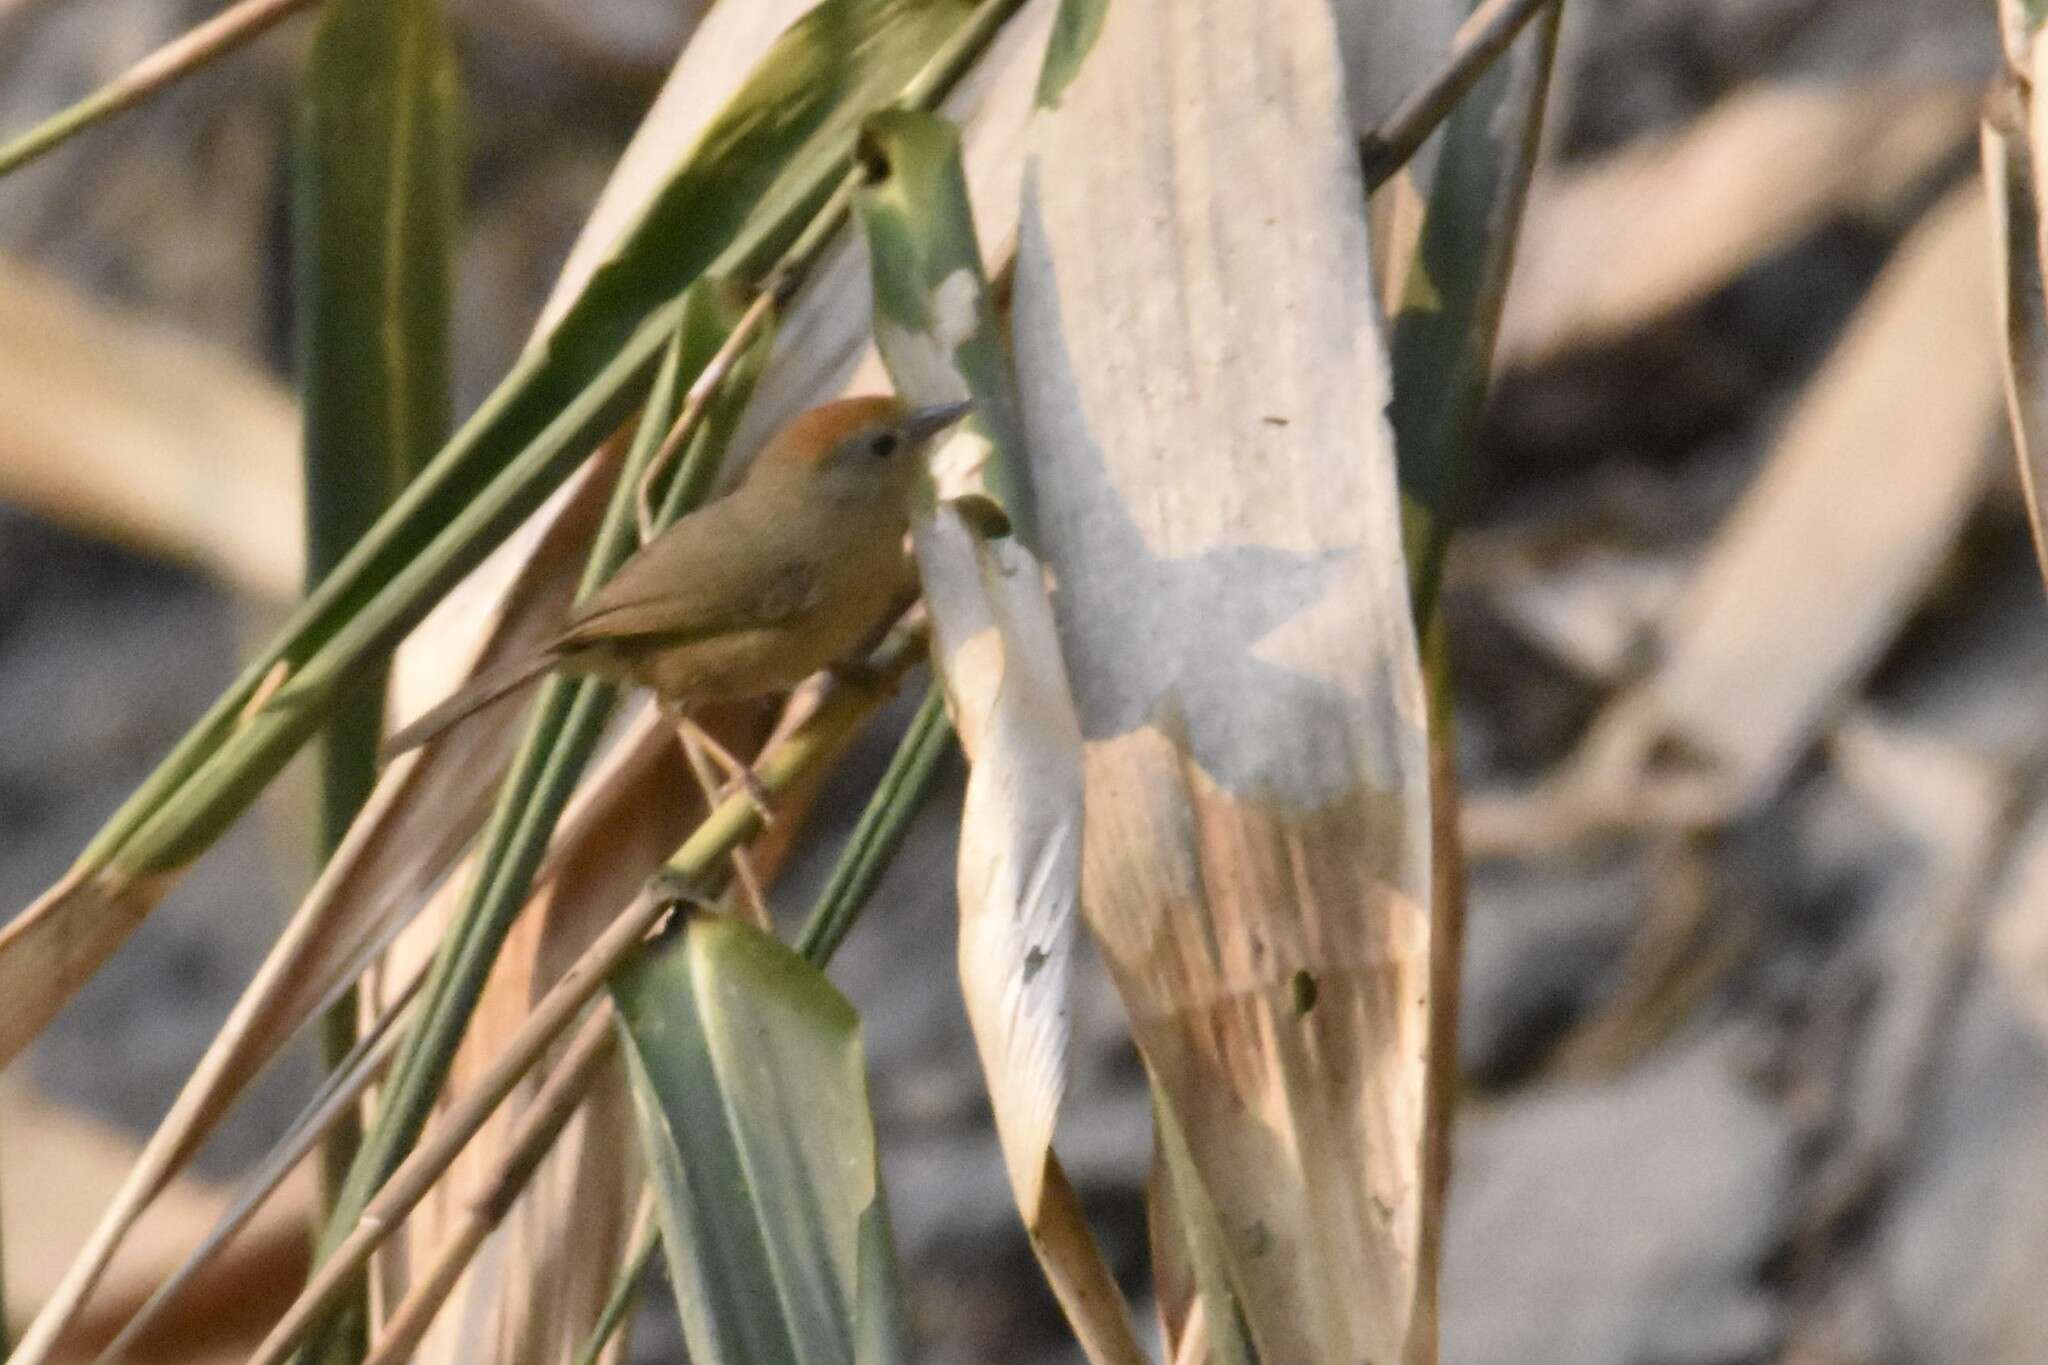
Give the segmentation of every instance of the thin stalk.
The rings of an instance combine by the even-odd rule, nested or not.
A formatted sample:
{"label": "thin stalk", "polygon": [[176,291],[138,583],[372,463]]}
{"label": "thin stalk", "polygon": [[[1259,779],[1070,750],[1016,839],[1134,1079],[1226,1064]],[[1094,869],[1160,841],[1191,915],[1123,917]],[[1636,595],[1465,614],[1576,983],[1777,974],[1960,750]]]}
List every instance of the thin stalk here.
{"label": "thin stalk", "polygon": [[899,850],[912,821],[928,796],[954,736],[945,709],[943,687],[934,680],[845,846],[813,910],[795,942],[796,951],[821,968],[832,957],[872,895],[881,876]]}
{"label": "thin stalk", "polygon": [[642,545],[652,540],[674,513],[664,516],[657,511],[653,493],[663,473],[701,427],[714,398],[729,379],[736,365],[780,307],[773,289],[760,291],[722,344],[691,385],[679,414],[656,450],[645,462],[635,486],[636,525]]}
{"label": "thin stalk", "polygon": [[413,1283],[365,1360],[363,1365],[399,1365],[414,1353],[441,1305],[492,1231],[499,1225],[606,1065],[615,1055],[614,1009],[607,1000],[592,1011],[579,1035],[519,1119],[506,1156],[488,1184],[470,1199],[462,1224],[442,1247],[430,1269]]}
{"label": "thin stalk", "polygon": [[[459,88],[439,0],[338,0],[322,14],[306,57],[293,115],[291,225],[296,358],[301,390],[306,527],[306,590],[311,592],[335,570],[446,441],[453,411],[450,364],[452,251],[457,219]],[[316,750],[320,774],[318,852],[323,863],[334,855],[376,784],[388,669],[380,661],[338,696]],[[323,1219],[339,1197],[362,1137],[356,1107],[338,1109],[321,1152],[319,1194]],[[321,1062],[331,1072],[339,1069],[356,1044],[358,1000],[350,990],[320,1019]]]}
{"label": "thin stalk", "polygon": [[405,1035],[396,1026],[411,1004],[427,974],[423,963],[386,1011],[332,1070],[271,1152],[245,1182],[229,1208],[175,1270],[151,1294],[95,1359],[95,1365],[110,1365],[122,1359],[179,1293],[250,1220],[315,1144],[332,1132],[339,1119],[349,1115],[368,1087],[385,1073]]}
{"label": "thin stalk", "polygon": [[[300,1296],[252,1356],[248,1365],[279,1365],[299,1341],[358,1282],[370,1258],[460,1154],[498,1106],[670,910],[674,899],[658,889],[659,877],[641,892],[539,1001],[471,1090],[454,1102],[420,1146],[401,1162],[347,1232],[330,1250]],[[755,770],[762,788],[772,799],[836,756],[920,657],[921,633],[898,630],[871,660],[871,677],[838,686],[809,719],[766,754]],[[715,807],[669,861],[665,875],[688,885],[704,885],[733,848],[760,833],[763,819],[750,794],[736,793]]]}
{"label": "thin stalk", "polygon": [[1484,0],[1457,30],[1447,62],[1361,140],[1360,152],[1368,190],[1376,189],[1411,159],[1469,89],[1539,11],[1555,0]]}
{"label": "thin stalk", "polygon": [[243,0],[150,54],[95,92],[0,147],[0,177],[7,174],[63,144],[74,135],[144,101],[205,64],[240,47],[315,0]]}
{"label": "thin stalk", "polygon": [[632,1307],[645,1286],[647,1274],[662,1246],[660,1228],[651,1191],[643,1200],[635,1221],[635,1231],[629,1251],[596,1323],[575,1357],[573,1365],[597,1365],[598,1360],[625,1322]]}

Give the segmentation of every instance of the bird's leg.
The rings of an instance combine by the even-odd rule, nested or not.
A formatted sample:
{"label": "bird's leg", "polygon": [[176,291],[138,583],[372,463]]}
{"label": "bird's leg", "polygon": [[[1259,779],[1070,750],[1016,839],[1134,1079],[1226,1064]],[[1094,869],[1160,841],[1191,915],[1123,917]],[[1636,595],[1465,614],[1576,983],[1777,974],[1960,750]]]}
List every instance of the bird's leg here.
{"label": "bird's leg", "polygon": [[[685,756],[708,803],[718,802],[721,794],[708,755],[707,742],[715,744],[700,727],[684,719],[678,723],[678,734]],[[773,923],[760,882],[748,853],[743,847],[735,847],[729,855],[742,899],[755,926],[772,933]]]}
{"label": "bird's leg", "polygon": [[694,720],[683,714],[675,719],[685,746],[694,743],[701,746],[702,752],[724,770],[732,783],[745,792],[765,825],[772,824],[774,819],[767,791],[749,765],[738,759],[725,746]]}

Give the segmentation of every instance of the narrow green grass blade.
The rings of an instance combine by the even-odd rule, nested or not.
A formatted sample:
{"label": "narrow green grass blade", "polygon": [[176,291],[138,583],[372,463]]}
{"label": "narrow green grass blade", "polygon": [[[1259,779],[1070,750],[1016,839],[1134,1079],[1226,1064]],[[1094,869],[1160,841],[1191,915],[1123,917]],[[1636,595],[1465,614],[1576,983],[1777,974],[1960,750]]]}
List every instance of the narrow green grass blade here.
{"label": "narrow green grass blade", "polygon": [[1554,3],[1535,19],[1510,50],[1471,89],[1445,123],[1440,157],[1427,204],[1416,256],[1392,322],[1391,351],[1393,394],[1389,414],[1395,430],[1413,604],[1418,620],[1427,620],[1433,607],[1449,537],[1462,515],[1470,458],[1491,380],[1494,345],[1509,280],[1526,192],[1539,142],[1561,7]]}
{"label": "narrow green grass blade", "polygon": [[1232,1254],[1225,1228],[1210,1196],[1168,1089],[1154,1080],[1151,1088],[1158,1154],[1164,1165],[1163,1178],[1172,1185],[1170,1205],[1178,1217],[1178,1230],[1184,1239],[1207,1326],[1209,1345],[1208,1360],[1217,1365],[1257,1365],[1259,1358],[1240,1303],[1240,1290],[1230,1274]]}
{"label": "narrow green grass blade", "polygon": [[913,819],[928,798],[953,737],[941,686],[934,680],[849,838],[795,944],[799,954],[820,967],[836,952],[902,844]]}
{"label": "narrow green grass blade", "polygon": [[661,1248],[659,1224],[648,1227],[643,1237],[629,1251],[596,1322],[574,1359],[573,1365],[594,1365],[623,1325],[644,1287],[649,1269]]}
{"label": "narrow green grass blade", "polygon": [[121,941],[169,881],[235,819],[327,717],[339,688],[361,679],[446,591],[503,539],[637,403],[679,318],[683,291],[707,273],[755,284],[843,179],[859,119],[907,90],[923,101],[938,98],[972,50],[967,41],[1017,8],[1013,0],[825,0],[780,39],[550,334],[527,351],[498,389],[325,579],[268,646],[103,828],[37,913],[17,918],[0,937],[0,988],[33,1003],[0,1028],[0,1061],[12,1056],[83,977]]}
{"label": "narrow green grass blade", "polygon": [[[309,51],[297,109],[292,218],[300,384],[304,413],[309,585],[326,577],[445,441],[451,416],[450,315],[460,171],[457,150],[460,101],[456,68],[439,0],[331,0]],[[381,720],[381,667],[343,697],[324,738],[321,846],[332,849],[372,785]]]}
{"label": "narrow green grass blade", "polygon": [[691,1359],[699,1365],[879,1364],[910,1359],[903,1335],[857,1016],[819,970],[782,944],[730,916],[696,916],[666,951],[646,954],[613,979],[640,1131],[656,1190],[664,1245]]}
{"label": "narrow green grass blade", "polygon": [[[445,440],[451,416],[450,317],[459,188],[457,72],[439,0],[332,0],[308,53],[297,109],[292,222],[304,436],[308,586],[325,578]],[[319,844],[323,858],[337,846],[375,782],[383,713],[384,668],[379,665],[339,698],[320,744]],[[323,1192],[331,1202],[351,1163],[361,1132],[352,1112],[338,1123],[322,1146]],[[356,1001],[352,991],[330,1008],[321,1031],[326,1064],[335,1067],[353,1046]]]}
{"label": "narrow green grass blade", "polygon": [[[609,716],[616,689],[593,679],[553,678],[545,686],[486,833],[474,883],[444,938],[423,990],[419,1013],[322,1236],[323,1256],[346,1237],[375,1193],[412,1147],[430,1115],[497,953],[527,897],[549,840]],[[740,314],[733,292],[720,281],[705,279],[688,291],[684,308],[586,566],[578,597],[595,592],[636,547],[635,494],[641,475],[674,419],[687,386],[721,348]],[[719,396],[705,433],[714,437],[730,435],[773,337],[765,330]],[[346,1313],[333,1316],[311,1340],[302,1360],[341,1360],[360,1329],[358,1318]],[[693,480],[698,500],[708,490],[722,442],[698,462],[710,467]],[[677,496],[667,507],[673,515],[690,509],[689,500]],[[676,480],[679,489],[692,481],[687,467]]]}

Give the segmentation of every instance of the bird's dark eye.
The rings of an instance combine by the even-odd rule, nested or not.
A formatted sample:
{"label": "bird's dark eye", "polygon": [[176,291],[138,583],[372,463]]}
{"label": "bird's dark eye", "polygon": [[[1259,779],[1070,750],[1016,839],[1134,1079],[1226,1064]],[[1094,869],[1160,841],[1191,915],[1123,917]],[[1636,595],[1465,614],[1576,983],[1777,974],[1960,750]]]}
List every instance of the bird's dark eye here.
{"label": "bird's dark eye", "polygon": [[895,453],[899,446],[899,436],[893,432],[883,432],[872,437],[869,441],[867,449],[870,454],[877,458],[886,458]]}

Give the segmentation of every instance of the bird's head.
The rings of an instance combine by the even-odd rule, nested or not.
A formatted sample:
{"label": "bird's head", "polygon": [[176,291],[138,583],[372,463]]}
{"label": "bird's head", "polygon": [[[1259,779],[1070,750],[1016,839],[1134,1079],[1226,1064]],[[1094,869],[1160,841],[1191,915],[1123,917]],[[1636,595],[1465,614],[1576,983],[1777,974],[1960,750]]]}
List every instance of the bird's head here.
{"label": "bird's head", "polygon": [[964,402],[915,407],[895,396],[872,396],[835,401],[810,410],[790,421],[762,448],[748,480],[795,480],[818,488],[835,497],[859,497],[881,490],[908,494],[931,441],[967,414],[972,404]]}

